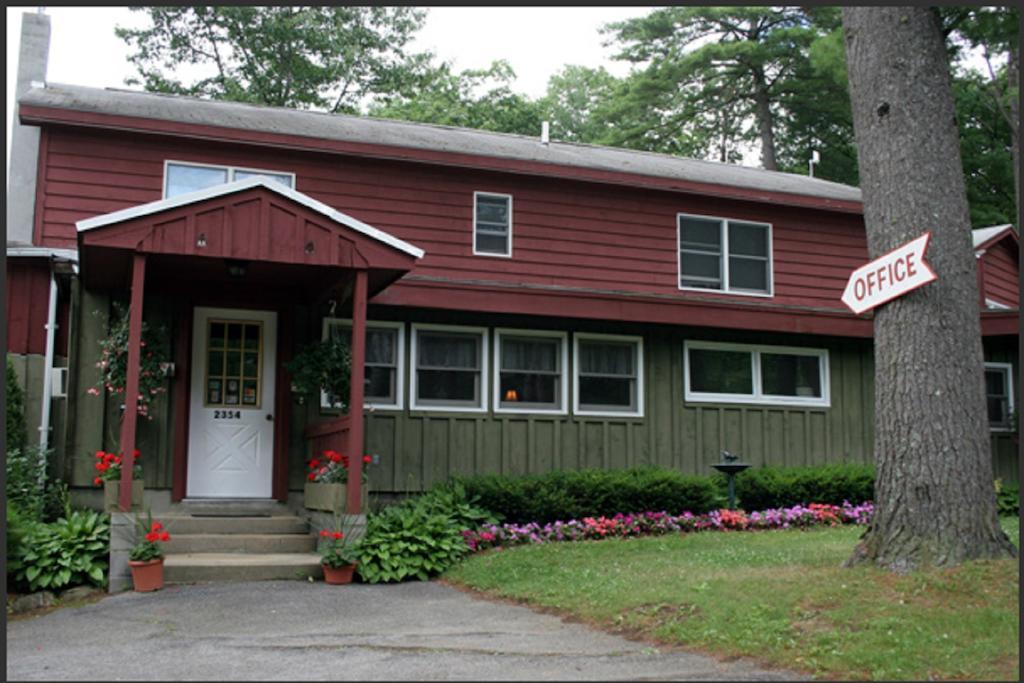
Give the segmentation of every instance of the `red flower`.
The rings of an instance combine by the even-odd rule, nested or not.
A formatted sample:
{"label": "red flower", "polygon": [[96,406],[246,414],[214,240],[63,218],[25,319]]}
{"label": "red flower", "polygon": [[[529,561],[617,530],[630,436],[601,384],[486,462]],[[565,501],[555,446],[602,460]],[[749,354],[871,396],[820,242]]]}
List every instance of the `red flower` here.
{"label": "red flower", "polygon": [[327,471],[327,467],[321,467],[319,471],[319,474],[325,474]]}
{"label": "red flower", "polygon": [[320,531],[320,536],[322,537],[326,537],[330,535],[330,531],[329,533],[326,529]]}
{"label": "red flower", "polygon": [[170,537],[168,532],[165,531],[160,534],[160,541],[165,542],[169,541]]}
{"label": "red flower", "polygon": [[101,450],[96,452],[95,457],[99,459],[100,459],[104,458],[106,454]]}
{"label": "red flower", "polygon": [[141,454],[139,449],[134,449],[133,453],[133,457],[135,458],[139,458]]}
{"label": "red flower", "polygon": [[340,540],[344,536],[342,532],[331,532],[331,537],[336,540]]}
{"label": "red flower", "polygon": [[159,540],[159,534],[155,532],[150,532],[145,535],[145,540],[149,542],[155,542]]}
{"label": "red flower", "polygon": [[152,523],[151,530],[152,532],[156,532],[161,531],[163,528],[163,524],[157,521]]}
{"label": "red flower", "polygon": [[104,472],[108,470],[110,466],[106,463],[101,462],[97,462],[95,466],[96,469],[102,472]]}
{"label": "red flower", "polygon": [[320,462],[319,460],[314,458],[309,463],[309,465],[310,469],[314,469],[319,466]]}
{"label": "red flower", "polygon": [[313,482],[316,478],[316,473],[311,471],[308,475],[308,480]]}
{"label": "red flower", "polygon": [[370,464],[372,461],[372,457],[369,455],[364,455],[362,460],[364,464]]}
{"label": "red flower", "polygon": [[102,478],[100,477],[96,477],[94,480],[94,485],[100,485],[102,482]]}

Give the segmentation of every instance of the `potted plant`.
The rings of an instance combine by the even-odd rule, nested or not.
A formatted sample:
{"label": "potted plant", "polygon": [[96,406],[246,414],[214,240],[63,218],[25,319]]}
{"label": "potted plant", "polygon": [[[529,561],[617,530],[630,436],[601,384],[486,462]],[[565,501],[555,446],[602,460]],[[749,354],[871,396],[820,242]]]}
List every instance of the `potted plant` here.
{"label": "potted plant", "polygon": [[[98,474],[94,479],[95,485],[104,487],[104,509],[108,512],[119,511],[119,485],[121,478],[123,455],[110,453],[100,450],[95,453],[95,468]],[[141,509],[144,492],[144,483],[142,477],[142,469],[139,460],[141,453],[137,448],[133,455],[131,506],[132,511]]]}
{"label": "potted plant", "polygon": [[135,592],[147,592],[161,589],[164,584],[163,572],[164,556],[160,543],[170,541],[170,536],[161,523],[152,521],[151,515],[147,515],[147,522],[137,521],[140,538],[129,552],[129,563]]}
{"label": "potted plant", "polygon": [[336,517],[335,530],[324,529],[320,531],[320,548],[321,562],[326,583],[335,585],[351,584],[356,566],[358,543],[352,542],[350,531],[351,527],[344,530],[338,529],[339,525]]}
{"label": "potted plant", "polygon": [[292,391],[298,394],[301,402],[308,398],[319,401],[322,394],[325,398],[326,405],[341,409],[343,413],[347,411],[345,401],[349,394],[351,363],[351,355],[349,342],[344,336],[336,335],[321,341],[310,344],[304,347],[285,365],[292,375]]}
{"label": "potted plant", "polygon": [[[349,471],[349,457],[331,450],[327,450],[322,453],[321,458],[312,458],[308,463],[308,474],[304,492],[305,508],[326,511],[337,513],[342,512],[347,506],[347,486]],[[365,510],[368,506],[368,468],[373,462],[371,455],[363,455],[362,460],[363,465],[362,472],[361,508]]]}

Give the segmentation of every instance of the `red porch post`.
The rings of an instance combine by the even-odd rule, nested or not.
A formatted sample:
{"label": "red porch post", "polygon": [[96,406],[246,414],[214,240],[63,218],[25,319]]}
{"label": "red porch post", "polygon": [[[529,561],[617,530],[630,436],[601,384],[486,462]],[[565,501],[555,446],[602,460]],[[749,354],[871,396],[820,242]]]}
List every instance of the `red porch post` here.
{"label": "red porch post", "polygon": [[119,495],[119,508],[127,513],[131,508],[131,495],[134,460],[139,383],[144,280],[145,278],[146,255],[135,252],[133,259],[129,315],[129,334],[125,392],[124,397],[125,407],[122,419],[120,439],[120,449],[122,456],[122,465]]}
{"label": "red porch post", "polygon": [[362,461],[364,449],[363,414],[365,367],[365,339],[368,274],[365,269],[357,270],[353,296],[351,348],[350,395],[348,414],[349,418],[348,453],[350,465],[347,489],[347,500],[346,513],[357,514],[361,513]]}

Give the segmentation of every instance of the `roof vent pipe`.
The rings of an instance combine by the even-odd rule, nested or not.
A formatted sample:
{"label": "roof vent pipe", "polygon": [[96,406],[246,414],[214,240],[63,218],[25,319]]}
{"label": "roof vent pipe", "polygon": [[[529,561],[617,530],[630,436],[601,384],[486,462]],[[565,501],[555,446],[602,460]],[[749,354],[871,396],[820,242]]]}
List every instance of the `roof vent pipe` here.
{"label": "roof vent pipe", "polygon": [[548,121],[542,121],[541,141],[542,145],[548,145],[550,140],[549,134],[549,130],[550,126]]}

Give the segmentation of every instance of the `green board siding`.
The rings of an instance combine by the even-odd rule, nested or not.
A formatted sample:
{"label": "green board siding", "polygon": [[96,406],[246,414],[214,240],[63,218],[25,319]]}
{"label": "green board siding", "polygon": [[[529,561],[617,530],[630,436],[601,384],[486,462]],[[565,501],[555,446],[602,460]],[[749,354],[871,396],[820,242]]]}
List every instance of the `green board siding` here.
{"label": "green board siding", "polygon": [[[1005,481],[1019,482],[1019,447],[1017,435],[1004,432],[992,432],[992,448],[994,476]],[[984,347],[985,362],[1012,363],[1012,386],[1014,397],[1014,403],[1019,415],[1020,405],[1020,388],[1019,341],[1017,337],[1000,337],[986,340]]]}
{"label": "green board siding", "polygon": [[[674,468],[689,474],[710,474],[723,449],[732,450],[756,465],[773,464],[789,466],[821,464],[846,460],[868,461],[872,442],[873,369],[870,342],[823,338],[808,345],[829,350],[832,407],[812,408],[766,405],[688,403],[683,400],[683,341],[696,338],[795,345],[794,339],[779,335],[710,334],[708,330],[690,331],[682,328],[647,327],[627,331],[644,337],[645,383],[644,418],[531,415],[477,414],[415,410],[378,410],[366,416],[366,451],[381,456],[381,463],[371,471],[373,490],[397,492],[421,490],[454,474],[523,474],[582,468],[618,468],[647,464]],[[461,324],[503,326],[505,322],[462,319]],[[569,326],[558,329],[576,331]]]}
{"label": "green board siding", "polygon": [[[400,493],[418,491],[455,474],[519,474],[583,468],[618,468],[650,463],[692,474],[706,474],[725,448],[753,463],[792,466],[847,461],[870,462],[873,439],[873,369],[871,340],[759,334],[701,328],[620,325],[613,332],[644,336],[644,418],[459,413],[377,410],[365,417],[366,452],[379,454],[381,463],[370,471],[371,490]],[[831,407],[810,408],[767,405],[688,403],[683,400],[683,342],[689,339],[826,348],[830,356]],[[73,420],[69,420],[63,466],[74,486],[90,486],[94,475],[92,454],[100,448],[115,449],[118,436],[118,404],[111,398],[89,396],[84,392],[98,380],[99,339],[104,333],[110,312],[110,296],[82,290],[72,323],[78,332],[71,349]],[[156,399],[152,420],[139,420],[139,439],[147,488],[171,488],[174,413],[169,394]],[[443,314],[419,311],[408,313],[408,321],[484,326],[595,332],[606,331],[597,323],[483,316]],[[289,489],[301,490],[306,474],[305,462],[311,455],[302,433],[308,422],[326,417],[319,408],[293,396],[289,445]],[[993,434],[994,472],[1005,480],[1018,479],[1017,446],[1010,434]],[[296,307],[294,332],[297,347],[320,336],[320,317],[306,308]],[[148,324],[177,329],[171,301],[147,296],[145,315]],[[1017,378],[1017,338],[1002,338],[986,341],[986,361],[1014,362]],[[371,309],[371,320],[400,319]],[[405,354],[409,372],[409,330],[407,326]],[[171,344],[187,343],[172,336]]]}

